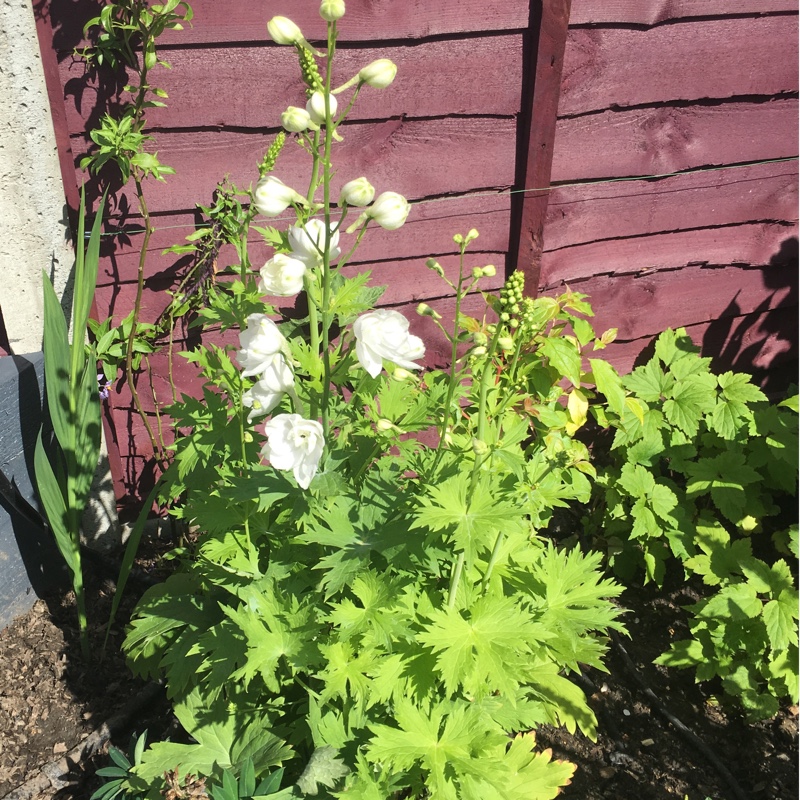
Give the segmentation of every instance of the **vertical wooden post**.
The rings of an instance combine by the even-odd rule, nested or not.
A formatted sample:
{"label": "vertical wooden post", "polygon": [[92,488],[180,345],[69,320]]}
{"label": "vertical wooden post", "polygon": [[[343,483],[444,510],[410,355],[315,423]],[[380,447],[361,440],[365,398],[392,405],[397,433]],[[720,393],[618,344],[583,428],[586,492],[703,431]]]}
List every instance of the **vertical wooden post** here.
{"label": "vertical wooden post", "polygon": [[[548,188],[550,183],[557,115],[571,0],[541,0],[533,10],[525,63],[527,85],[523,87],[522,119],[519,140],[516,189]],[[509,253],[512,268],[519,269],[526,275],[526,294],[536,294],[539,282],[543,244],[543,232],[550,191],[527,192],[514,195]]]}

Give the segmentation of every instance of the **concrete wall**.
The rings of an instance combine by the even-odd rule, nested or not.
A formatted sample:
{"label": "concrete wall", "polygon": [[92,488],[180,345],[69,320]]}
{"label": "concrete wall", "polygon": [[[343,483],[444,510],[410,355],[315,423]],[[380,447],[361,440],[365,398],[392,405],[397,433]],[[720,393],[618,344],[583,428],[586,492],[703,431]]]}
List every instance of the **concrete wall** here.
{"label": "concrete wall", "polygon": [[[15,353],[22,354],[41,350],[42,328],[42,298],[41,275],[44,268],[51,276],[60,297],[69,286],[74,257],[66,220],[64,195],[31,0],[0,0],[0,159],[0,306],[11,346]],[[63,299],[68,308],[71,298],[69,289]]]}

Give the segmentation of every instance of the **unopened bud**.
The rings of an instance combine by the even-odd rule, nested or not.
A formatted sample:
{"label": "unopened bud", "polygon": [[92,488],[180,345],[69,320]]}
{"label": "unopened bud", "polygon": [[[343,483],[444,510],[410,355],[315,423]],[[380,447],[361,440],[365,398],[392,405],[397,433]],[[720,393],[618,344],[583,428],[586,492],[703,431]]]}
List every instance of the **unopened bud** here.
{"label": "unopened bud", "polygon": [[513,350],[515,346],[512,337],[500,337],[497,343],[500,348],[505,351],[509,351]]}
{"label": "unopened bud", "polygon": [[472,268],[472,277],[477,280],[483,277],[484,273],[483,268],[477,266]]}
{"label": "unopened bud", "polygon": [[479,237],[479,233],[477,229],[473,228],[467,233],[463,243],[467,244]]}
{"label": "unopened bud", "polygon": [[345,4],[344,0],[322,0],[319,13],[323,20],[330,22],[340,19],[345,13]]}
{"label": "unopened bud", "polygon": [[430,306],[426,303],[420,303],[417,308],[417,314],[421,316],[430,317],[434,319],[441,319],[441,315],[437,312]]}
{"label": "unopened bud", "polygon": [[398,381],[405,381],[409,379],[414,377],[413,373],[401,367],[396,367],[392,374],[392,378]]}
{"label": "unopened bud", "polygon": [[478,331],[472,334],[472,340],[475,344],[481,346],[485,346],[488,342],[488,337],[484,332]]}
{"label": "unopened bud", "polygon": [[487,443],[482,440],[473,437],[472,444],[472,448],[474,453],[479,456],[486,455],[489,451],[489,447]]}
{"label": "unopened bud", "polygon": [[440,277],[444,277],[444,270],[440,263],[434,259],[431,258],[426,261],[426,266],[433,271],[437,273]]}
{"label": "unopened bud", "polygon": [[377,421],[376,425],[376,429],[380,432],[387,432],[391,430],[395,427],[393,423],[389,420],[385,418],[382,418]]}
{"label": "unopened bud", "polygon": [[306,130],[309,126],[311,119],[310,115],[306,109],[293,106],[289,106],[281,115],[281,122],[284,129],[291,132],[300,132]]}
{"label": "unopened bud", "polygon": [[292,21],[286,17],[282,16],[274,16],[267,24],[268,31],[270,36],[274,42],[280,45],[293,45],[303,41],[303,35],[299,27]]}
{"label": "unopened bud", "polygon": [[478,346],[473,348],[471,352],[472,355],[478,357],[482,356],[486,354],[487,350],[485,346]]}
{"label": "unopened bud", "polygon": [[496,274],[496,269],[495,265],[490,264],[483,267],[483,275],[486,277],[494,277]]}
{"label": "unopened bud", "polygon": [[397,72],[397,66],[389,59],[383,58],[372,62],[360,70],[358,74],[359,80],[371,87],[381,89],[388,87],[393,81]]}
{"label": "unopened bud", "polygon": [[364,207],[368,205],[373,201],[375,193],[375,189],[364,176],[350,181],[343,186],[340,193],[340,200],[351,206],[360,207]]}

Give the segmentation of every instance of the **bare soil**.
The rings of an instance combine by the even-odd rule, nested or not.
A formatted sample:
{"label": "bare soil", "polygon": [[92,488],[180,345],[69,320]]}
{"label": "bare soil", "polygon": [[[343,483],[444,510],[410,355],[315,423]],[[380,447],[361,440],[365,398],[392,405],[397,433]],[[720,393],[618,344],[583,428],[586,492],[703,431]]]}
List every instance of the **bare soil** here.
{"label": "bare soil", "polygon": [[[599,719],[598,741],[547,726],[536,732],[539,745],[578,765],[572,784],[563,791],[564,800],[789,800],[798,797],[798,708],[785,706],[774,720],[748,725],[737,709],[725,700],[718,684],[695,685],[692,674],[655,666],[651,662],[674,639],[686,636],[682,607],[696,598],[690,587],[680,587],[628,591],[620,603],[631,610],[626,619],[631,636],[612,643],[607,661],[608,675],[591,669],[578,679]],[[106,658],[86,664],[81,660],[74,606],[70,595],[53,595],[37,602],[31,611],[0,634],[0,796],[20,800],[87,800],[99,784],[93,772],[108,761],[102,753],[81,759],[79,746],[104,722],[141,696],[146,685],[131,677],[118,650],[125,631],[120,623],[113,629]],[[150,704],[129,713],[131,720],[111,737],[111,742],[127,751],[131,736],[148,728],[150,740],[168,735],[174,723],[163,692],[151,700]],[[108,581],[93,577],[88,584],[91,635],[95,655],[100,652],[113,589]],[[43,768],[72,751],[72,756],[46,773],[61,773],[42,787]],[[137,594],[134,586],[118,620],[123,624]],[[690,731],[688,735],[676,727],[676,720]]]}

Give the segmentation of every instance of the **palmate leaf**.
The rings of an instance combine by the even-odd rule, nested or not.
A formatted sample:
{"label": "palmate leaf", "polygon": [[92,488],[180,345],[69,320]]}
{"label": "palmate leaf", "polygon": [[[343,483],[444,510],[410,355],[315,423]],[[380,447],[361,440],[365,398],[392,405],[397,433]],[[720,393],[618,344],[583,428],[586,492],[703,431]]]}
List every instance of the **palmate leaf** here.
{"label": "palmate leaf", "polygon": [[674,379],[663,371],[657,359],[651,359],[648,363],[636,369],[623,379],[625,388],[634,393],[647,403],[654,403],[660,401],[663,397],[671,395],[674,384]]}
{"label": "palmate leaf", "polygon": [[452,696],[462,685],[466,693],[480,697],[489,692],[497,691],[511,695],[515,694],[520,682],[524,680],[533,649],[547,636],[547,630],[532,621],[529,615],[517,606],[512,598],[499,598],[485,597],[475,603],[466,619],[456,609],[436,610],[430,616],[430,622],[418,637],[419,641],[436,654],[436,666],[443,679],[446,691]]}
{"label": "palmate leaf", "polygon": [[339,758],[336,749],[330,746],[323,746],[315,749],[297,782],[298,788],[306,795],[316,796],[319,790],[318,785],[333,789],[339,781],[348,774],[349,769]]}
{"label": "palmate leaf", "polygon": [[724,515],[736,524],[745,516],[748,498],[743,487],[760,482],[761,478],[760,474],[745,463],[745,456],[740,450],[730,449],[714,457],[700,459],[696,462],[687,464],[686,471],[690,478],[686,488],[687,498],[692,499],[709,492],[715,504]]}
{"label": "palmate leaf", "polygon": [[465,552],[468,565],[483,551],[490,550],[494,543],[496,531],[502,527],[519,525],[520,511],[517,507],[498,499],[497,494],[490,489],[485,480],[480,478],[471,496],[469,490],[471,481],[469,474],[459,473],[439,484],[431,487],[414,516],[410,528],[427,528],[433,531],[448,531],[457,550]]}
{"label": "palmate leaf", "polygon": [[670,422],[689,436],[695,436],[699,429],[699,424],[705,414],[713,410],[716,402],[715,391],[716,381],[713,375],[707,374],[702,374],[689,377],[675,385],[670,398],[665,401],[663,406],[665,415]]}

